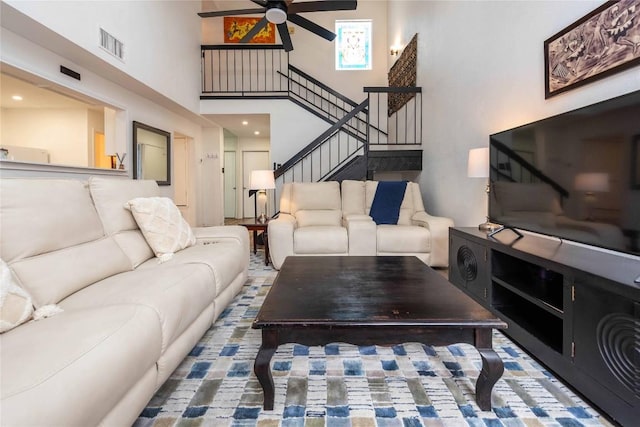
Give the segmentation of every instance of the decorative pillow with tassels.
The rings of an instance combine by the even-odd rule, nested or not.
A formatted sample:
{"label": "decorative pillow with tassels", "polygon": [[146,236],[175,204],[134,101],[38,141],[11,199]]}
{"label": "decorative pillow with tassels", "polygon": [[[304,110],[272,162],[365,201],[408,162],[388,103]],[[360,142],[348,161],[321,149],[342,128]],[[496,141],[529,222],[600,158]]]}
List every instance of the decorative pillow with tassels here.
{"label": "decorative pillow with tassels", "polygon": [[147,198],[136,198],[125,203],[124,207],[131,210],[134,218],[147,242],[161,262],[169,261],[174,253],[196,243],[195,235],[177,207],[171,199],[164,197],[149,197]]}
{"label": "decorative pillow with tassels", "polygon": [[32,317],[33,311],[32,299],[25,289],[19,286],[14,279],[11,271],[7,264],[0,258],[0,333],[8,331],[27,321]]}

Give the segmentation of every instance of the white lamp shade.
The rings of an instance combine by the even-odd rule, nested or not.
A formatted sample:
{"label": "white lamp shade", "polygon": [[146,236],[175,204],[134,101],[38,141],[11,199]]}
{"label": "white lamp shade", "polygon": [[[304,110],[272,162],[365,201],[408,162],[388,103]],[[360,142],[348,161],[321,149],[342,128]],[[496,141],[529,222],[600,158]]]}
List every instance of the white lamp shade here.
{"label": "white lamp shade", "polygon": [[578,173],[575,178],[575,189],[579,191],[590,192],[607,192],[610,190],[609,179],[609,174],[605,173]]}
{"label": "white lamp shade", "polygon": [[489,177],[489,147],[479,148],[469,150],[468,163],[468,177],[479,178],[485,178]]}
{"label": "white lamp shade", "polygon": [[274,175],[272,170],[255,170],[251,171],[250,178],[250,183],[249,188],[252,190],[258,190],[275,189],[275,184]]}

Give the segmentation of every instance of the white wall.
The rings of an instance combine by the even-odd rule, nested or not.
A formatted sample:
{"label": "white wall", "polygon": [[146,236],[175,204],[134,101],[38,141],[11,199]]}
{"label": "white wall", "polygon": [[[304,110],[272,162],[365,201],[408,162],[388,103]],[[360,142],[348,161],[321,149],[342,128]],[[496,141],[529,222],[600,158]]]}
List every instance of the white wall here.
{"label": "white wall", "polygon": [[[341,93],[358,102],[364,100],[365,96],[361,89],[365,86],[387,86],[387,57],[388,53],[387,34],[386,0],[359,0],[357,10],[353,11],[322,12],[306,13],[300,15],[335,33],[335,21],[353,19],[372,19],[373,55],[372,61],[373,69],[366,71],[335,71],[335,42],[330,42],[292,23],[287,24],[295,29],[291,37],[294,49],[290,54],[290,63]],[[203,44],[223,44],[223,18],[207,18],[202,21]],[[249,8],[256,8],[256,5],[247,1],[216,1],[219,10],[229,10]],[[279,35],[276,43],[280,43]]]}
{"label": "white wall", "polygon": [[[84,68],[81,64],[76,64],[44,47],[28,40],[20,35],[2,28],[1,36],[0,57],[2,63],[29,73],[91,97],[100,103],[120,111],[115,140],[115,146],[117,153],[128,152],[124,165],[132,177],[131,149],[132,145],[132,121],[138,121],[157,128],[192,138],[194,142],[197,173],[193,175],[196,182],[209,188],[217,181],[221,182],[221,168],[213,162],[202,162],[204,150],[212,156],[216,155],[220,157],[220,145],[215,136],[205,141],[203,137],[203,125],[205,121],[192,114],[180,114],[146,97],[147,93],[142,87],[139,92],[131,90],[107,80],[101,75]],[[196,198],[190,207],[196,214],[190,213],[184,216],[191,219],[191,225],[203,225],[205,220],[210,223],[222,223],[223,218],[221,202],[217,205],[210,203],[200,209],[198,205],[202,199]],[[83,75],[81,81],[71,79],[59,73],[59,64],[69,64]],[[202,170],[213,171],[207,181],[197,180]],[[199,83],[199,72],[194,75],[179,74],[180,78],[186,80],[191,78]],[[161,186],[162,194],[172,198],[173,192],[172,187]],[[3,170],[1,176],[11,176],[11,171]],[[217,193],[221,199],[222,190]],[[19,176],[24,176],[24,172],[19,172]],[[83,174],[74,174],[79,178]],[[207,201],[213,200],[208,196]]]}
{"label": "white wall", "polygon": [[[200,1],[181,0],[147,1],[40,1],[2,0],[13,8],[95,56],[98,62],[83,65],[97,73],[108,64],[179,103],[192,111],[197,111],[200,88],[199,78],[200,68],[200,18],[197,14],[200,10]],[[99,45],[99,31],[101,27],[124,43],[125,57],[123,62],[105,51]],[[10,15],[2,24],[14,32],[19,30],[12,25],[21,25],[30,39],[37,41],[41,28],[29,28],[29,22],[11,23],[14,17]],[[51,39],[49,48],[59,53],[55,43]],[[2,12],[9,13],[7,8]]]}
{"label": "white wall", "polygon": [[392,0],[388,7],[389,45],[399,41],[404,45],[418,32],[418,86],[422,86],[424,103],[423,118],[424,159],[420,181],[426,208],[432,213],[453,217],[457,226],[473,226],[483,222],[486,211],[485,180],[466,177],[468,149],[488,146],[490,134],[586,105],[640,89],[640,70],[636,67],[546,100],[544,96],[543,41],[601,5],[601,1],[470,1],[461,2]]}
{"label": "white wall", "polygon": [[270,137],[271,161],[277,163],[284,163],[328,128],[329,124],[304,110],[289,100],[253,100],[249,101],[235,100],[202,100],[200,109],[204,116],[212,114],[270,114]]}
{"label": "white wall", "polygon": [[224,224],[224,199],[223,195],[224,187],[222,172],[224,137],[222,128],[204,128],[202,135],[202,140],[196,151],[200,153],[197,161],[196,178],[199,185],[198,192],[198,224],[204,226],[215,226]]}

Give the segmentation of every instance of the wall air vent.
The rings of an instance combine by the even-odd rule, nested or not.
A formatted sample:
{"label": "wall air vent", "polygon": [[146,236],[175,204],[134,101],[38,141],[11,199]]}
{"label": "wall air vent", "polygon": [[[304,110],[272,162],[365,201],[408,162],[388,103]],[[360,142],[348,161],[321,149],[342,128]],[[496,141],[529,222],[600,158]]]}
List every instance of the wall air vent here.
{"label": "wall air vent", "polygon": [[100,27],[100,47],[119,59],[124,61],[124,43],[117,39],[106,31]]}

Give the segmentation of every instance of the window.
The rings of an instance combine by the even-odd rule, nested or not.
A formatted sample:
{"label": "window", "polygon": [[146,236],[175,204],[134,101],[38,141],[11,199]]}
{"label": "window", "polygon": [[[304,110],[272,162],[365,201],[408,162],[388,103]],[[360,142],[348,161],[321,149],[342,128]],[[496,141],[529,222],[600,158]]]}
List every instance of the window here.
{"label": "window", "polygon": [[371,56],[372,48],[371,44],[372,24],[371,20],[358,20],[354,21],[336,21],[336,70],[369,70],[372,68],[371,61]]}

